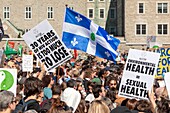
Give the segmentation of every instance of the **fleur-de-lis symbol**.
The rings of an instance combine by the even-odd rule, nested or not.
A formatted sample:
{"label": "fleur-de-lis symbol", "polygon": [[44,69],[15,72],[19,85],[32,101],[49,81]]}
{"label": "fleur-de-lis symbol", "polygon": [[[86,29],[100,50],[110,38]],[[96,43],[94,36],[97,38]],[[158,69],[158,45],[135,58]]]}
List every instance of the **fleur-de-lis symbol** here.
{"label": "fleur-de-lis symbol", "polygon": [[71,41],[72,46],[73,45],[74,46],[78,44],[78,42],[75,37],[73,41]]}
{"label": "fleur-de-lis symbol", "polygon": [[80,15],[79,15],[74,18],[76,18],[78,22],[82,21],[82,17],[81,19]]}
{"label": "fleur-de-lis symbol", "polygon": [[108,51],[104,53],[108,56],[106,57],[110,57],[111,56],[109,52]]}
{"label": "fleur-de-lis symbol", "polygon": [[110,40],[112,40],[112,38],[108,35],[107,34],[107,39]]}

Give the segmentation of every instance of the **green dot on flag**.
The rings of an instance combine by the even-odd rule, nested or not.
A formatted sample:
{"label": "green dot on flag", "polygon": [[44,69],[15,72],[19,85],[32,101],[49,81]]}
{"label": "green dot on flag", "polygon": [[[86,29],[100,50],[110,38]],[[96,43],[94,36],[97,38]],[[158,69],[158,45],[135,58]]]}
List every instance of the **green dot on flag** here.
{"label": "green dot on flag", "polygon": [[91,40],[95,41],[95,34],[93,33],[91,33]]}

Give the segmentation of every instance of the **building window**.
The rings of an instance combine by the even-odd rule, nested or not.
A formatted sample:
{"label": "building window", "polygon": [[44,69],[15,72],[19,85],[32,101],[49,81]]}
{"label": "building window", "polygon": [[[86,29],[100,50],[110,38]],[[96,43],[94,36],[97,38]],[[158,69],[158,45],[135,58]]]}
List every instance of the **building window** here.
{"label": "building window", "polygon": [[157,33],[160,35],[167,35],[168,33],[168,24],[158,24],[157,29]]}
{"label": "building window", "polygon": [[99,0],[99,2],[105,2],[105,0]]}
{"label": "building window", "polygon": [[88,0],[88,2],[94,2],[94,0]]}
{"label": "building window", "polygon": [[110,27],[109,32],[109,34],[111,34],[115,35],[116,33],[116,28],[114,27]]}
{"label": "building window", "polygon": [[105,10],[103,9],[99,9],[99,18],[101,19],[105,18]]}
{"label": "building window", "polygon": [[3,10],[3,18],[6,19],[10,19],[10,7],[4,7]]}
{"label": "building window", "polygon": [[32,17],[32,8],[30,7],[25,7],[25,19],[31,19]]}
{"label": "building window", "polygon": [[138,10],[139,12],[137,13],[144,13],[144,3],[139,3],[138,6]]}
{"label": "building window", "polygon": [[168,13],[168,3],[158,3],[158,8],[157,6],[158,10],[157,9],[158,13]]}
{"label": "building window", "polygon": [[136,35],[146,35],[146,24],[136,24]]}
{"label": "building window", "polygon": [[90,18],[94,18],[94,9],[88,9],[88,17]]}
{"label": "building window", "polygon": [[48,7],[47,10],[47,18],[49,19],[53,19],[53,12],[54,14],[53,10],[54,12],[53,7]]}
{"label": "building window", "polygon": [[116,9],[115,8],[111,8],[110,11],[110,18],[116,18]]}

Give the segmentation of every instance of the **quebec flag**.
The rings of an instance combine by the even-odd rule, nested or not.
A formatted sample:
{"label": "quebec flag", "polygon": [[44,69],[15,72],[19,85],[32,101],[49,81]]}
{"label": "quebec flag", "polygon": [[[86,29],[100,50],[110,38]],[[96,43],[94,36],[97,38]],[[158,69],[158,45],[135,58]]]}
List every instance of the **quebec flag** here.
{"label": "quebec flag", "polygon": [[108,35],[108,33],[102,28],[84,16],[68,8],[66,8],[65,19],[64,18],[63,29],[63,33],[62,40],[68,48],[80,50],[92,55],[93,55],[110,60],[115,61],[116,57],[118,54],[116,51],[120,42],[121,41],[117,39]]}

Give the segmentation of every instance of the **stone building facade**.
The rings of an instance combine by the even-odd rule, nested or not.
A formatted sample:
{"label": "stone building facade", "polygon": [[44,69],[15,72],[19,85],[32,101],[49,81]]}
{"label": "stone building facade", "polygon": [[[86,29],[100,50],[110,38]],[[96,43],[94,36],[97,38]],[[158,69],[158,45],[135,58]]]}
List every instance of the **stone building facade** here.
{"label": "stone building facade", "polygon": [[126,0],[125,5],[125,33],[126,45],[133,45],[131,46],[137,45],[141,45],[145,46],[146,44],[147,37],[151,37],[152,36],[156,37],[156,41],[161,44],[161,43],[164,45],[169,45],[170,43],[170,27],[169,29],[170,23],[170,1],[168,0]]}

